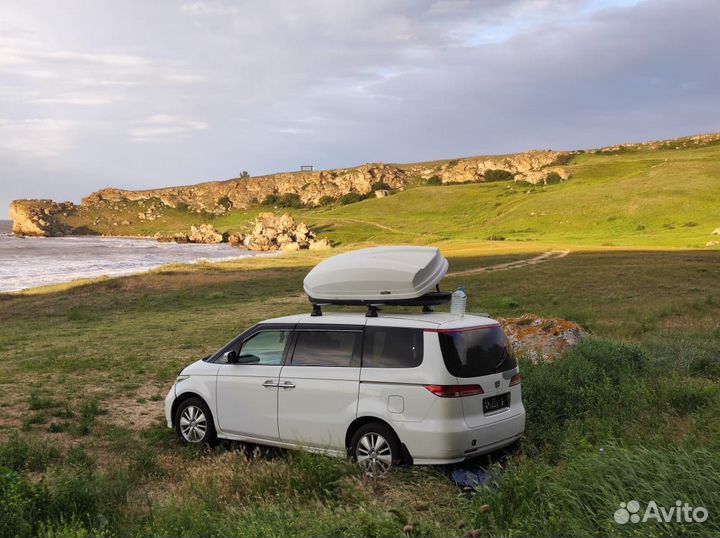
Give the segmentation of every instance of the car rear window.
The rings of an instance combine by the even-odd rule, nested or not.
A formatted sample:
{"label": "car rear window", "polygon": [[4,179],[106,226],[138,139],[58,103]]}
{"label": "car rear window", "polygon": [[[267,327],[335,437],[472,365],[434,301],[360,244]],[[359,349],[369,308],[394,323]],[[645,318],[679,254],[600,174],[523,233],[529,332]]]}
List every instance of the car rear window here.
{"label": "car rear window", "polygon": [[363,368],[411,368],[419,366],[423,359],[423,333],[421,329],[386,327],[367,327],[365,333],[362,363]]}
{"label": "car rear window", "polygon": [[518,365],[514,354],[502,329],[498,326],[476,328],[459,330],[439,331],[439,339],[444,362],[449,372],[454,376],[464,378],[485,376],[513,369]]}

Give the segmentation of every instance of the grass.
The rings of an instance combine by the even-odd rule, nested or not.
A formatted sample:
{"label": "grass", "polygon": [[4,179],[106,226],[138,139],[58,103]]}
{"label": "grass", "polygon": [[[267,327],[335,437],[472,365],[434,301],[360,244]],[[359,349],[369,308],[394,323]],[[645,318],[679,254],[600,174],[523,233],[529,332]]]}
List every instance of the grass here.
{"label": "grass", "polygon": [[[469,296],[469,308],[507,317],[529,312],[581,321],[595,336],[553,363],[536,366],[523,362],[523,386],[528,415],[528,432],[519,452],[494,460],[497,486],[467,497],[451,484],[441,468],[400,469],[381,483],[365,480],[351,463],[318,456],[269,450],[249,453],[232,444],[209,451],[180,447],[162,423],[162,397],[181,367],[215,350],[248,325],[266,317],[308,311],[306,299],[298,293],[305,273],[318,259],[318,253],[196,267],[176,267],[153,273],[3,297],[0,313],[0,379],[4,395],[0,456],[1,535],[29,536],[107,535],[210,536],[234,535],[463,536],[469,533],[512,535],[717,534],[719,504],[716,461],[720,461],[720,299],[716,292],[719,254],[708,251],[602,251],[590,248],[535,266],[447,278],[446,288],[464,284]],[[633,499],[673,504],[675,498],[708,508],[712,517],[704,524],[618,526],[611,518],[619,503]],[[468,243],[444,246],[454,270],[501,263],[537,254],[502,245],[488,249]]]}

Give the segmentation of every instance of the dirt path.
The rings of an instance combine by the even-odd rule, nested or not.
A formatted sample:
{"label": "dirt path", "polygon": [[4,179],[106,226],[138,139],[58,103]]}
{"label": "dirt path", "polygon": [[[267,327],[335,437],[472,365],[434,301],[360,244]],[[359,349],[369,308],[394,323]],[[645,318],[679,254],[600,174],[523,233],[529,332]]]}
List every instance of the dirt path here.
{"label": "dirt path", "polygon": [[395,229],[390,227],[376,222],[357,219],[343,218],[337,218],[333,220],[348,222],[352,222],[356,223],[365,224],[377,227],[386,231],[402,234],[400,233],[413,233],[411,232],[406,232],[401,230]]}
{"label": "dirt path", "polygon": [[518,260],[510,262],[460,271],[448,273],[447,276],[462,276],[484,272],[505,270],[534,265],[555,259],[563,258],[569,254],[571,250],[552,250],[529,259]]}

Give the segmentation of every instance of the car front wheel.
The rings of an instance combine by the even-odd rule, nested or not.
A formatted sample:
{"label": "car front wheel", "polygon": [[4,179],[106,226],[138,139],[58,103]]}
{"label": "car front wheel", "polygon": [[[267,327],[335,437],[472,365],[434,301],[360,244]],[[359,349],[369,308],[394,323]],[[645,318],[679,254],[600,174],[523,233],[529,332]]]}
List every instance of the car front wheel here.
{"label": "car front wheel", "polygon": [[212,443],[216,437],[216,433],[213,421],[212,416],[205,402],[198,398],[189,398],[181,403],[177,409],[175,423],[177,435],[182,443],[186,444],[197,445],[205,443]]}

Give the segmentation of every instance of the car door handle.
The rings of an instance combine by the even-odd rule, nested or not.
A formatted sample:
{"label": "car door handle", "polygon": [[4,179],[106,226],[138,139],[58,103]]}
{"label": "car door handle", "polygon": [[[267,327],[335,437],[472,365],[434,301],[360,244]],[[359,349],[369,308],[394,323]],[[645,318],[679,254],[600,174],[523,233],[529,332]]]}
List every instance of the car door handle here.
{"label": "car door handle", "polygon": [[287,389],[292,389],[296,387],[296,385],[290,381],[282,381],[279,386],[280,388]]}
{"label": "car door handle", "polygon": [[278,382],[271,379],[267,379],[269,380],[265,380],[263,384],[263,387],[268,388],[278,388]]}

